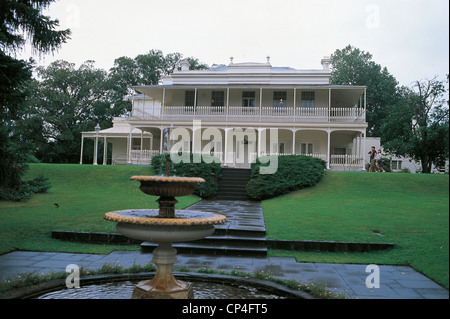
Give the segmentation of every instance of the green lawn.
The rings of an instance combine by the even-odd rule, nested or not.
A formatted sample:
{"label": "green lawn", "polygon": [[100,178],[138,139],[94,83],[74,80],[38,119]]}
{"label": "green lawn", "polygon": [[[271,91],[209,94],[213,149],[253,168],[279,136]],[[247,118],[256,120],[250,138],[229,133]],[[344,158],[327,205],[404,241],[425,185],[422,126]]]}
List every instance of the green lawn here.
{"label": "green lawn", "polygon": [[276,239],[375,242],[387,242],[396,244],[396,248],[387,251],[367,253],[272,252],[273,255],[292,255],[300,261],[351,263],[399,264],[410,265],[448,288],[449,284],[449,175],[408,174],[349,172],[327,172],[320,183],[314,187],[298,191],[263,202],[263,206],[268,238]]}
{"label": "green lawn", "polygon": [[[139,182],[128,180],[132,175],[152,175],[151,167],[141,166],[107,166],[51,164],[31,164],[27,177],[31,178],[41,173],[48,178],[52,186],[47,194],[34,194],[31,199],[25,202],[12,202],[0,201],[0,254],[13,250],[60,251],[95,253],[108,253],[114,250],[138,249],[138,246],[121,246],[91,245],[58,241],[50,237],[52,230],[88,231],[93,232],[115,232],[115,223],[103,219],[103,215],[108,211],[124,209],[157,208],[156,197],[146,195],[139,190]],[[178,198],[177,208],[184,208],[199,200],[197,196],[192,195]],[[57,209],[55,203],[59,205]]]}
{"label": "green lawn", "polygon": [[[314,187],[294,192],[263,202],[268,239],[386,242],[394,243],[397,248],[385,251],[366,253],[333,253],[270,251],[271,256],[294,256],[300,261],[333,263],[394,264],[409,265],[448,288],[449,284],[449,175],[437,175],[349,172],[327,172],[320,183]],[[49,178],[52,187],[47,194],[35,194],[28,202],[10,202],[0,201],[0,254],[13,250],[29,250],[97,253],[108,253],[114,250],[139,249],[139,246],[117,246],[74,243],[59,241],[50,237],[51,230],[94,231],[115,232],[115,223],[103,220],[104,212],[132,208],[157,208],[156,197],[151,197],[138,190],[139,182],[129,181],[131,175],[152,175],[150,167],[134,166],[114,166],[31,164],[27,177],[33,177],[40,173]],[[196,196],[179,197],[177,208],[184,208],[199,200]]]}

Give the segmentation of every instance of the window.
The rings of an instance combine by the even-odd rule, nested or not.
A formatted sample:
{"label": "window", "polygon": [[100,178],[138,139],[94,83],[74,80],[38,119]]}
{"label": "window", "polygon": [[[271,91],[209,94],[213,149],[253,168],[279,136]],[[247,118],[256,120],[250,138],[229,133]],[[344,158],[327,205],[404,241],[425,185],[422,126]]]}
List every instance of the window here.
{"label": "window", "polygon": [[302,91],[301,98],[301,107],[304,108],[314,108],[315,106],[315,92],[313,91]]}
{"label": "window", "polygon": [[398,171],[402,170],[402,161],[400,160],[392,160],[392,171]]}
{"label": "window", "polygon": [[187,90],[186,92],[185,90],[185,106],[194,106],[195,100],[195,91],[191,90]]}
{"label": "window", "polygon": [[333,155],[346,155],[346,148],[334,148]]}
{"label": "window", "polygon": [[276,107],[286,107],[287,93],[286,91],[274,91],[273,94],[273,106]]}
{"label": "window", "polygon": [[223,106],[225,105],[224,100],[224,91],[212,91],[211,104],[211,106]]}
{"label": "window", "polygon": [[254,107],[255,105],[255,92],[253,91],[246,91],[242,92],[242,106],[245,107]]}
{"label": "window", "polygon": [[313,143],[301,143],[301,153],[302,155],[309,154],[313,154]]}

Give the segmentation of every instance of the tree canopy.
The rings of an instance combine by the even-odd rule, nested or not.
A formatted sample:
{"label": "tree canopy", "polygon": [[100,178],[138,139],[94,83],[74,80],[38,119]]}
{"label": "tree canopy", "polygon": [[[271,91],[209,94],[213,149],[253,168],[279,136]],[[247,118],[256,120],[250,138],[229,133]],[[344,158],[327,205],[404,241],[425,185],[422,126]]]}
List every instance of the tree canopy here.
{"label": "tree canopy", "polygon": [[[81,135],[83,131],[92,131],[97,124],[104,128],[112,126],[113,117],[126,115],[131,109],[131,103],[128,98],[135,93],[133,86],[152,84],[158,84],[162,77],[171,73],[178,67],[179,61],[183,55],[179,53],[172,53],[165,55],[159,50],[151,50],[147,53],[138,55],[134,58],[120,57],[116,59],[114,65],[108,72],[104,70],[96,68],[94,61],[87,61],[78,68],[72,63],[60,60],[52,63],[47,67],[36,67],[37,80],[32,84],[32,96],[27,106],[22,123],[22,138],[32,140],[31,134],[35,135],[35,156],[45,162],[63,162],[74,163],[79,161],[81,142]],[[205,66],[196,59],[190,58],[192,68],[204,68]],[[91,160],[89,156],[90,152],[85,152],[85,161]]]}
{"label": "tree canopy", "polygon": [[21,177],[26,167],[26,163],[29,157],[31,149],[25,148],[23,143],[13,140],[17,135],[15,129],[19,120],[18,115],[21,111],[29,94],[29,84],[32,74],[32,61],[17,60],[14,56],[15,52],[22,49],[26,42],[29,41],[35,53],[42,54],[53,52],[69,39],[70,30],[55,30],[59,25],[59,20],[53,20],[42,13],[43,9],[47,8],[54,0],[29,0],[25,1],[1,0],[0,5],[0,114],[0,199],[18,199],[25,198],[31,194],[30,183],[22,182]]}
{"label": "tree canopy", "polygon": [[397,156],[408,157],[421,162],[423,173],[430,173],[433,164],[437,166],[443,165],[449,156],[449,114],[448,101],[444,100],[445,87],[443,81],[439,81],[436,77],[430,80],[426,80],[416,81],[412,88],[402,87],[399,91],[400,98],[396,104],[392,106],[388,115],[385,119],[383,124],[381,137],[385,150]]}
{"label": "tree canopy", "polygon": [[395,105],[398,97],[397,92],[398,83],[394,76],[389,73],[387,69],[382,67],[371,59],[374,57],[368,52],[363,51],[350,45],[340,50],[336,50],[331,57],[331,64],[332,68],[331,83],[338,85],[362,85],[367,86],[367,108],[366,119],[368,123],[367,135],[376,137],[381,135],[381,129],[384,120],[389,113],[390,106]]}

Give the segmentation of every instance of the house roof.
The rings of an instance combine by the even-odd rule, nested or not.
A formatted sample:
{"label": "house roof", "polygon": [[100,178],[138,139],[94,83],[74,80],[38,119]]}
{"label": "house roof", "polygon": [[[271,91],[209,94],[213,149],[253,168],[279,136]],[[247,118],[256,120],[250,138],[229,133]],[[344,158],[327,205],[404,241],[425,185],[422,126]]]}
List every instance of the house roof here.
{"label": "house roof", "polygon": [[[130,132],[130,127],[128,123],[124,124],[121,118],[115,118],[114,125],[113,127],[101,130],[97,133],[96,131],[90,131],[82,132],[83,137],[88,138],[103,137],[106,135],[109,137],[113,137],[115,136],[120,137],[129,136]],[[142,132],[140,129],[135,128],[131,131],[132,135],[141,136]],[[147,132],[143,132],[144,135],[151,135],[151,133]]]}

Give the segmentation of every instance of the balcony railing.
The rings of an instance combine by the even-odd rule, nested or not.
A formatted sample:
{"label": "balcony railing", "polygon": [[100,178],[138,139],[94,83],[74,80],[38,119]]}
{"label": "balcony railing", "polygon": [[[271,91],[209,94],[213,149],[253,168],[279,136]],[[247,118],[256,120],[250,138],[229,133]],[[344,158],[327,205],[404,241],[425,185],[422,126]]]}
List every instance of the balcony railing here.
{"label": "balcony railing", "polygon": [[[212,156],[216,158],[215,160],[211,157],[211,161],[220,160],[220,162],[230,167],[243,168],[249,168],[251,163],[255,161],[258,156],[258,154],[254,152],[250,152],[239,157],[236,152],[227,152],[227,162],[225,163],[224,152],[210,152],[201,154],[204,156]],[[364,157],[359,155],[330,155],[329,168],[332,170],[345,170],[352,171],[363,170],[365,164]],[[160,150],[131,150],[131,163],[136,164],[150,164],[152,157],[160,153]],[[319,158],[327,162],[327,154],[315,153],[313,154],[302,154],[304,155]],[[270,154],[259,154],[262,156],[266,155],[277,156],[294,155],[290,153],[272,153]]]}
{"label": "balcony railing", "polygon": [[354,122],[361,123],[365,122],[365,112],[363,108],[349,107],[332,108],[324,107],[305,108],[281,107],[251,107],[231,106],[227,107],[223,106],[166,106],[163,110],[162,114],[159,118],[170,120],[194,120],[192,119],[207,120],[238,121],[267,122],[265,121],[278,122],[341,122],[345,123]]}

